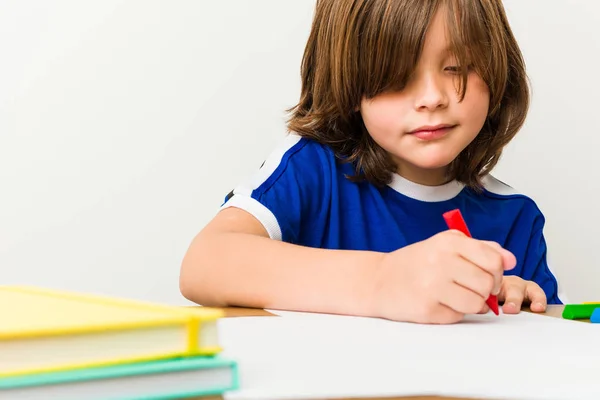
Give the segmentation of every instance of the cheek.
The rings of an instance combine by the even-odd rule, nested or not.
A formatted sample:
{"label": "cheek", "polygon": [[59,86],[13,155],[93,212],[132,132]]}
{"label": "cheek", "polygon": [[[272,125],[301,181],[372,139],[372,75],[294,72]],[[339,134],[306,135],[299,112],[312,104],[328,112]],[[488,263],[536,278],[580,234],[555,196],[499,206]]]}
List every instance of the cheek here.
{"label": "cheek", "polygon": [[385,97],[375,99],[374,101],[363,101],[361,108],[361,114],[366,127],[372,135],[376,135],[391,131],[396,131],[399,126],[402,113],[402,104],[394,99]]}
{"label": "cheek", "polygon": [[483,126],[489,110],[489,101],[490,97],[488,88],[484,81],[481,78],[477,77],[468,82],[467,90],[464,101],[463,100],[464,107],[462,107],[463,112],[472,125],[476,126],[478,131]]}

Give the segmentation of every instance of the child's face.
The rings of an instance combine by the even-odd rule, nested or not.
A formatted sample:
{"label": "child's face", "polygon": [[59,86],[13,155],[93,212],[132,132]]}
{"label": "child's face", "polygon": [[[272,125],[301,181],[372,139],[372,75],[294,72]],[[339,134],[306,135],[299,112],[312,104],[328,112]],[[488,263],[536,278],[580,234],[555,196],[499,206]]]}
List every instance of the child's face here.
{"label": "child's face", "polygon": [[[406,178],[422,184],[434,185],[444,183],[446,168],[477,135],[485,122],[489,105],[489,89],[480,76],[474,72],[469,72],[464,100],[460,102],[459,84],[461,77],[452,71],[457,62],[454,57],[446,51],[449,45],[446,35],[445,9],[440,9],[435,16],[426,36],[422,54],[413,76],[409,81],[406,87],[399,92],[382,94],[370,100],[363,99],[360,110],[364,123],[372,138],[385,150],[390,153],[398,167],[398,172]],[[448,126],[444,129],[426,128],[422,131],[416,131],[423,127],[435,127]]]}

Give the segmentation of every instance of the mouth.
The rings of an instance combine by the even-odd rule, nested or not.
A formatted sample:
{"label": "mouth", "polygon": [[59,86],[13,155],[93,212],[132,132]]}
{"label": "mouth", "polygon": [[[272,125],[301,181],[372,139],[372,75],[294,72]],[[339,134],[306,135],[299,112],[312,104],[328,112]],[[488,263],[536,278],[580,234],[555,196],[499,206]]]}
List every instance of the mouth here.
{"label": "mouth", "polygon": [[422,126],[412,131],[408,132],[408,134],[412,135],[422,140],[433,140],[438,139],[444,136],[450,132],[457,125],[445,124],[441,124],[437,125],[430,125]]}

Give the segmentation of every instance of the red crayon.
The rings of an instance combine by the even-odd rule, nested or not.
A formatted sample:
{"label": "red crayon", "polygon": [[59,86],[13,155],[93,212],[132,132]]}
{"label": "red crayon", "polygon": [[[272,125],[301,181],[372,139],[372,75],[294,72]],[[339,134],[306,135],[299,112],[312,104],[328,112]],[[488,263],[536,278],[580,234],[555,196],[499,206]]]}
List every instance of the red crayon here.
{"label": "red crayon", "polygon": [[[471,237],[470,233],[459,209],[454,209],[456,210],[449,211],[443,214],[443,216],[447,224],[449,229],[457,230],[469,237]],[[499,315],[498,301],[496,295],[490,295],[486,301],[487,304],[493,312],[497,315]]]}

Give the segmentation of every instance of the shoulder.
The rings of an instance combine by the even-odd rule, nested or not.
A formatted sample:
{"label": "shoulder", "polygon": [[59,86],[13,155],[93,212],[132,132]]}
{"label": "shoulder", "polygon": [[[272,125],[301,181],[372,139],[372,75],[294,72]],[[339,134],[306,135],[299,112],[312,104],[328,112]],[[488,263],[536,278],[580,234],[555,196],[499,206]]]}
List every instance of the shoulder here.
{"label": "shoulder", "polygon": [[305,138],[295,134],[289,134],[275,147],[264,161],[258,170],[245,185],[251,190],[261,192],[268,191],[274,184],[287,181],[299,184],[316,179],[323,174],[324,171],[333,167],[331,163],[335,161],[335,156],[330,148],[313,140]]}
{"label": "shoulder", "polygon": [[544,225],[544,216],[536,201],[529,195],[525,192],[518,189],[488,174],[482,181],[484,189],[482,196],[488,202],[497,203],[500,210],[505,210],[511,213],[517,212],[523,218],[532,219],[536,224]]}
{"label": "shoulder", "polygon": [[325,162],[334,156],[333,149],[312,139],[306,138],[294,133],[290,133],[283,138],[268,156],[265,161],[264,167],[272,170],[285,167],[291,163],[295,163],[307,161],[318,161]]}
{"label": "shoulder", "polygon": [[236,207],[247,211],[262,223],[271,238],[294,242],[298,236],[303,217],[313,214],[313,209],[321,209],[320,204],[326,197],[322,195],[328,186],[327,180],[335,166],[335,158],[329,148],[314,141],[290,133],[275,146],[257,169],[250,173],[249,177],[236,186],[225,198],[221,208]]}
{"label": "shoulder", "polygon": [[493,175],[489,174],[482,179],[484,190],[484,195],[490,197],[500,200],[517,200],[531,202],[535,204],[535,201],[525,193],[496,178]]}

